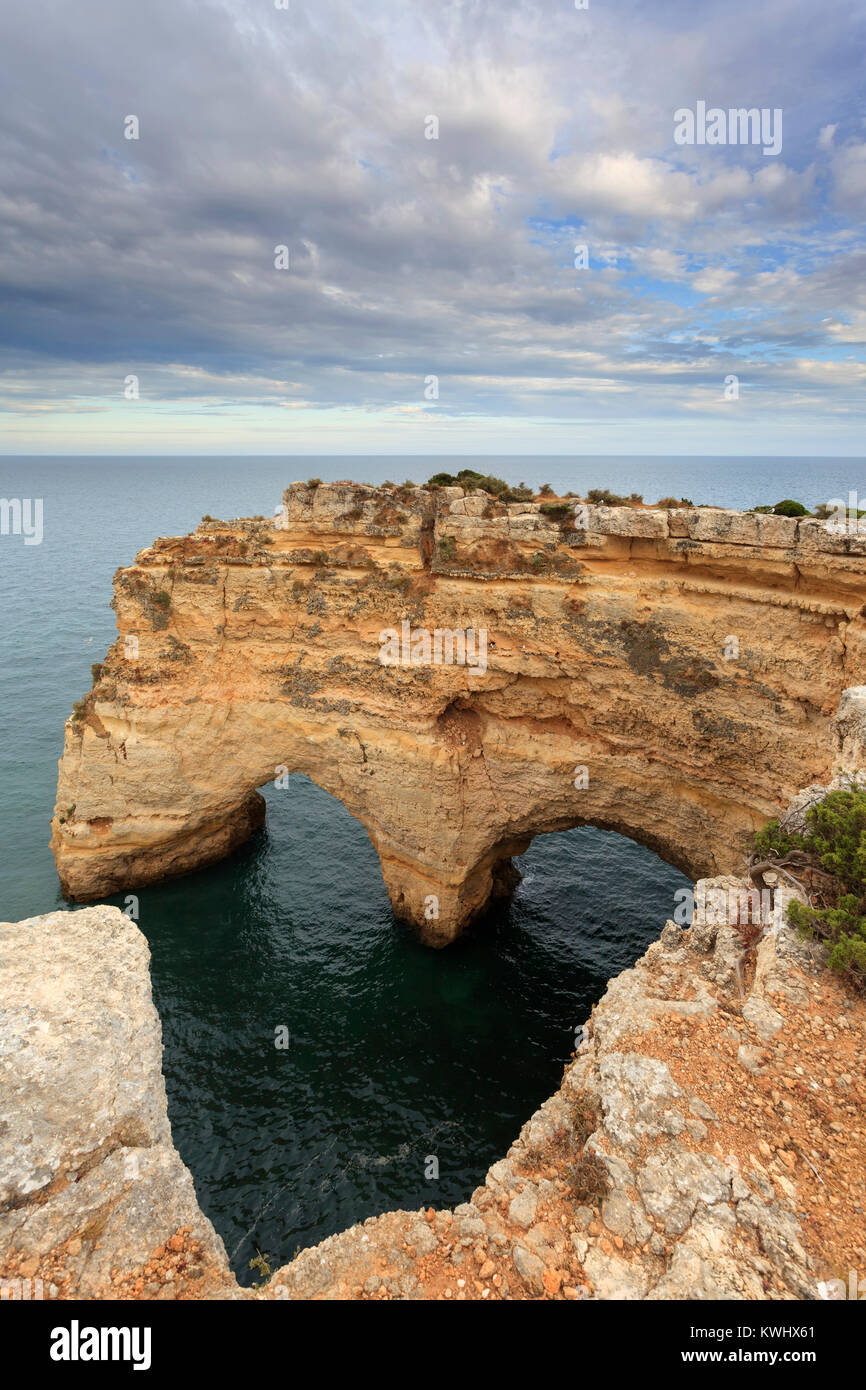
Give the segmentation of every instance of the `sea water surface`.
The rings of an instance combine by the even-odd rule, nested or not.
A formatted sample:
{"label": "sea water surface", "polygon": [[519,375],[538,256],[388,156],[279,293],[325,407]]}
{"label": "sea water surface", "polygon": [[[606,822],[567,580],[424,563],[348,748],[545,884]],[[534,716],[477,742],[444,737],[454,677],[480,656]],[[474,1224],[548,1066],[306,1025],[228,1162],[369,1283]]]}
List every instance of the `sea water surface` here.
{"label": "sea water surface", "polygon": [[[649,851],[619,836],[586,827],[536,839],[518,864],[525,876],[510,904],[497,908],[447,951],[429,951],[392,916],[375,854],[364,830],[337,801],[297,774],[286,789],[267,788],[268,826],[234,856],[209,870],[138,891],[140,926],[151,945],[154,996],[162,1019],[169,1110],[176,1146],[193,1173],[200,1202],[224,1239],[239,1279],[251,1282],[250,1260],[260,1250],[275,1267],[306,1246],[380,1210],[464,1201],[539,1103],[556,1088],[580,1024],[612,975],[631,964],[661,929],[684,877]],[[0,457],[0,496],[43,499],[44,536],[36,546],[15,535],[0,535],[0,920],[16,920],[63,907],[48,843],[64,722],[115,635],[111,575],[158,535],[183,534],[207,513],[224,517],[273,513],[288,482],[303,478],[423,481],[434,472],[472,466],[519,481],[579,492],[594,486],[741,506],[792,496],[810,503],[866,486],[866,472],[853,460],[470,459],[412,458],[53,459]]]}

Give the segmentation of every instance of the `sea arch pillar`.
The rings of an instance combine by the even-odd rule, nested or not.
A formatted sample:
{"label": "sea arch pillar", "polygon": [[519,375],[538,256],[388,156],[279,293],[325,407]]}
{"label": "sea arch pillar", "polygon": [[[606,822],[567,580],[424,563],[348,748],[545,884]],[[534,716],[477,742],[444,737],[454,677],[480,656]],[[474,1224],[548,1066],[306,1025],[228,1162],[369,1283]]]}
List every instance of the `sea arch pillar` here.
{"label": "sea arch pillar", "polygon": [[238,847],[263,823],[266,805],[256,789],[287,771],[303,773],[343,803],[364,825],[379,856],[384,881],[396,915],[414,926],[431,945],[446,945],[499,894],[514,885],[509,861],[526,849],[534,835],[587,823],[629,834],[696,877],[727,871],[738,863],[748,835],[764,818],[727,787],[684,774],[633,750],[607,751],[560,728],[531,732],[468,708],[454,709],[422,730],[395,729],[343,716],[334,719],[304,715],[292,707],[235,703],[228,715],[210,706],[138,709],[133,719],[98,700],[82,719],[69,721],[60,772],[52,844],[64,893],[82,902],[207,866]]}

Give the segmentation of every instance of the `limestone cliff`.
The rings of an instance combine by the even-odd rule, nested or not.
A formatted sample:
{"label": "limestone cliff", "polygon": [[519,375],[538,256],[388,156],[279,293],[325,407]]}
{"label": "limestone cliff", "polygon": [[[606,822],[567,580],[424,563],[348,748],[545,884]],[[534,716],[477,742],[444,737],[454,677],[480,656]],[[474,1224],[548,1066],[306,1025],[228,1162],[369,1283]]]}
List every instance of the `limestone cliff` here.
{"label": "limestone cliff", "polygon": [[[866,537],[836,536],[818,522],[704,509],[663,510],[587,507],[575,521],[534,503],[503,504],[459,489],[379,489],[347,484],[289,487],[278,520],[225,523],[207,518],[192,536],[159,540],[114,577],[118,635],[91,691],[67,724],[51,843],[65,893],[85,901],[213,862],[244,840],[263,819],[259,788],[285,769],[308,774],[363,822],[376,849],[394,910],[436,944],[448,943],[508,880],[508,861],[538,833],[589,823],[627,833],[696,877],[740,869],[745,838],[806,783],[828,780],[839,767],[842,731],[832,722],[844,690],[866,681]],[[382,664],[383,630],[485,633],[485,663]]]}
{"label": "limestone cliff", "polygon": [[[584,1039],[558,1090],[526,1124],[504,1158],[493,1164],[470,1200],[452,1210],[385,1213],[305,1251],[276,1274],[259,1297],[393,1299],[796,1300],[839,1297],[837,1280],[866,1259],[862,1182],[866,1005],[821,969],[820,955],[785,925],[787,890],[775,890],[773,927],[746,954],[740,927],[714,924],[701,912],[686,932],[669,923],[635,966],[611,981],[584,1031]],[[743,890],[747,884],[730,877],[698,885],[700,889]]]}
{"label": "limestone cliff", "polygon": [[[137,1296],[154,1297],[178,1275],[171,1297],[186,1287],[189,1296],[206,1296],[233,1283],[222,1243],[198,1206],[192,1179],[172,1144],[162,1069],[161,1025],[151,998],[148,946],[137,926],[115,907],[92,907],[76,912],[57,912],[0,927],[0,1276],[35,1297],[98,1298],[118,1296],[118,1273],[134,1269]],[[157,1280],[157,1266],[169,1274],[169,1262],[175,1267],[168,1280]]]}
{"label": "limestone cliff", "polygon": [[[775,888],[771,928],[749,949],[739,927],[713,924],[701,910],[689,931],[668,924],[640,961],[609,983],[557,1092],[545,1102],[467,1202],[452,1210],[388,1211],[302,1252],[258,1291],[238,1288],[218,1238],[197,1207],[191,1179],[171,1143],[161,1067],[159,1022],[150,998],[147,946],[137,927],[115,908],[88,908],[0,926],[0,972],[5,1009],[0,1030],[0,1278],[44,1298],[219,1299],[812,1299],[866,1260],[862,1165],[866,1004],[821,968],[821,956],[784,925],[788,890]],[[750,886],[724,879],[722,889]]]}

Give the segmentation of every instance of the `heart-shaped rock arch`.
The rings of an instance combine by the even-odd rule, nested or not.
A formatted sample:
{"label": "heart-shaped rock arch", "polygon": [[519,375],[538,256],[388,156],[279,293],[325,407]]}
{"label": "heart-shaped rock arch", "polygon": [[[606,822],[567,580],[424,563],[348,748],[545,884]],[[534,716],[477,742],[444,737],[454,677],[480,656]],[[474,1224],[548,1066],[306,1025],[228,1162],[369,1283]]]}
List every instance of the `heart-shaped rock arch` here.
{"label": "heart-shaped rock arch", "polygon": [[204,866],[234,849],[262,822],[265,804],[255,789],[298,770],[342,801],[369,831],[395,912],[436,945],[446,944],[512,880],[508,863],[536,834],[588,823],[627,834],[697,878],[738,869],[750,834],[802,787],[859,762],[860,684],[865,680],[866,537],[839,535],[816,521],[701,509],[586,508],[564,518],[529,502],[506,505],[460,491],[293,484],[277,521],[204,522],[192,536],[158,541],[114,577],[119,636],[67,727],[51,840],[64,892],[86,901]]}

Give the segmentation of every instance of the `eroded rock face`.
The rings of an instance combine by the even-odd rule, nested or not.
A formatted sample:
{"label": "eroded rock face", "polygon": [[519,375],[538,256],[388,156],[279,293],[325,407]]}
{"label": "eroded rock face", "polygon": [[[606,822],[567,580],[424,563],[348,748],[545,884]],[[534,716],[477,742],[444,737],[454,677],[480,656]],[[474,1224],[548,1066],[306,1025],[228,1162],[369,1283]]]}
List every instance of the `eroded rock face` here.
{"label": "eroded rock face", "polygon": [[0,927],[0,1275],[12,1281],[40,1279],[43,1297],[116,1297],[113,1275],[142,1271],[153,1251],[173,1240],[179,1251],[195,1249],[195,1278],[210,1290],[234,1286],[221,1241],[198,1207],[193,1181],[172,1144],[162,1069],[161,1025],[151,997],[148,946],[137,926],[115,907],[92,907],[73,912],[57,912]]}
{"label": "eroded rock face", "polygon": [[[830,1270],[855,1264],[866,1235],[858,1160],[866,1095],[852,1086],[866,1047],[866,1005],[822,969],[822,953],[785,924],[790,891],[782,889],[763,937],[751,947],[736,926],[701,920],[685,931],[670,922],[636,965],[612,980],[586,1026],[579,1051],[565,1070],[561,1087],[525,1124],[518,1138],[467,1201],[452,1211],[389,1212],[333,1237],[278,1270],[258,1298],[700,1300],[817,1299]],[[758,1020],[771,1009],[783,1026],[763,1045]],[[586,1156],[593,1158],[602,1181],[585,1186]],[[729,887],[726,878],[697,888]],[[850,1130],[843,1145],[833,1136]]]}
{"label": "eroded rock face", "polygon": [[[850,697],[839,729],[832,722],[844,690],[865,680],[863,603],[866,599],[866,537],[835,537],[817,522],[710,510],[649,511],[589,506],[576,528],[544,514],[534,502],[505,505],[455,489],[433,491],[293,484],[275,528],[266,522],[204,523],[193,536],[159,541],[114,577],[119,634],[83,707],[67,725],[51,839],[62,884],[69,896],[84,901],[208,864],[233,849],[262,821],[261,787],[286,769],[304,773],[344,803],[371,834],[394,910],[436,945],[449,942],[508,878],[508,861],[538,833],[589,823],[627,833],[695,876],[739,870],[748,835],[809,782],[827,783],[861,739],[860,700]],[[485,632],[484,663],[382,665],[383,631]]]}
{"label": "eroded rock face", "polygon": [[[150,996],[147,946],[137,927],[115,908],[88,908],[0,926],[0,1278],[18,1285],[36,1280],[44,1298],[227,1299],[811,1299],[838,1270],[858,1267],[866,1232],[861,1202],[866,1005],[823,971],[821,953],[784,925],[789,889],[777,889],[769,928],[754,947],[735,927],[703,919],[685,931],[669,923],[639,961],[610,982],[556,1091],[524,1125],[516,1141],[466,1202],[450,1210],[390,1211],[304,1250],[258,1290],[240,1289],[228,1267],[223,1246],[196,1203],[192,1180],[173,1147],[166,1113],[159,1024]],[[765,1043],[758,1025],[769,1009],[783,1024]]]}

